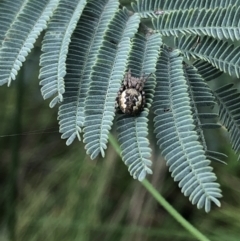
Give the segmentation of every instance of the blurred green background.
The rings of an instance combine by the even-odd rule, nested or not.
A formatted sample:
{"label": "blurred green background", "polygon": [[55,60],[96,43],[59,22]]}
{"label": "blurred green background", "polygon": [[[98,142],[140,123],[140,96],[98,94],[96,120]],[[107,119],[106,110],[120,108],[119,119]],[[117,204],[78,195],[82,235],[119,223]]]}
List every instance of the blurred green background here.
{"label": "blurred green background", "polygon": [[[110,144],[105,157],[91,160],[85,154],[84,145],[80,142],[76,141],[68,148],[58,132],[57,108],[53,109],[48,108],[49,101],[43,101],[38,80],[40,47],[41,39],[39,39],[34,49],[24,64],[17,80],[12,83],[10,88],[5,85],[0,88],[0,220],[0,240],[37,241],[93,241],[97,240],[106,241],[117,241],[196,240],[160,206],[138,181],[132,179],[128,172],[126,167]],[[222,208],[213,207],[212,211],[208,214],[192,205],[173,181],[161,156],[155,141],[152,129],[152,119],[149,124],[151,145],[153,151],[152,156],[154,174],[147,178],[156,188],[178,211],[183,216],[211,240],[230,241],[240,241],[240,168],[236,155],[232,152],[224,129],[206,133],[210,149],[221,151],[229,155],[226,166],[216,163],[212,163],[223,191]],[[211,84],[214,88],[229,81],[239,82],[225,75]]]}

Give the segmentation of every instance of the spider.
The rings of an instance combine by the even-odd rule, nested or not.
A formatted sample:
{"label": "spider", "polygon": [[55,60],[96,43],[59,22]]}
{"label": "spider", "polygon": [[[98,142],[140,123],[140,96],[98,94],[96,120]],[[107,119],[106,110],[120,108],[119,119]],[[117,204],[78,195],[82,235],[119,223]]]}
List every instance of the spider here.
{"label": "spider", "polygon": [[129,69],[125,76],[122,86],[118,92],[118,95],[116,99],[116,107],[119,107],[122,112],[126,114],[135,116],[143,110],[146,102],[145,97],[145,92],[143,91],[144,85],[146,81],[149,77],[151,74],[145,78],[142,74],[140,78],[132,77],[131,73],[131,69]]}

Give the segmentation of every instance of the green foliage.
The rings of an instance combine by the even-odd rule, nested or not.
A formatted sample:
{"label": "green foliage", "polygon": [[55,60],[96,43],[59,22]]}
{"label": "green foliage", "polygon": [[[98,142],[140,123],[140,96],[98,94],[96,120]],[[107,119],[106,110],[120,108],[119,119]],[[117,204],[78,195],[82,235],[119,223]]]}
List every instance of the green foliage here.
{"label": "green foliage", "polygon": [[[43,54],[41,55],[40,64],[41,68],[39,78],[42,79],[39,84],[44,86],[41,89],[42,95],[44,99],[46,99],[57,93],[57,96],[50,102],[50,107],[54,107],[58,102],[62,102],[63,98],[62,94],[65,92],[64,77],[66,74],[66,59],[68,51],[68,47],[71,39],[71,36],[75,28],[83,9],[86,4],[86,0],[74,0],[70,2],[68,1],[61,1],[52,18],[42,42],[42,48]],[[57,24],[61,21],[61,25]]]}
{"label": "green foliage", "polygon": [[231,142],[232,143],[232,147],[235,152],[239,153],[240,149],[239,134],[240,136],[240,117],[239,113],[240,103],[240,94],[236,88],[232,88],[234,84],[228,84],[216,90],[215,93],[217,100],[219,104],[219,118],[221,122],[227,129],[229,133]]}
{"label": "green foliage", "polygon": [[93,1],[90,0],[83,12],[77,26],[69,48],[69,52],[67,60],[67,73],[65,79],[65,92],[63,96],[64,99],[59,108],[59,117],[60,131],[62,133],[62,138],[68,138],[66,144],[70,145],[77,136],[79,140],[81,140],[80,133],[84,123],[85,113],[84,115],[85,101],[90,84],[92,67],[96,63],[98,51],[99,51],[104,39],[104,34],[108,25],[118,8],[118,2],[113,0],[102,0],[97,4]]}
{"label": "green foliage", "polygon": [[[10,27],[6,28],[5,26],[1,31],[0,50],[0,67],[1,65],[0,74],[1,78],[0,81],[0,85],[6,84],[10,85],[12,80],[15,80],[18,72],[21,67],[27,56],[31,50],[37,38],[43,29],[47,28],[47,22],[51,16],[58,3],[58,0],[45,0],[41,1],[35,0],[29,0],[24,2],[17,1],[12,8],[12,1],[8,1],[2,2],[0,4],[1,13],[5,15],[4,11],[9,11],[8,9],[12,9],[9,16],[3,17],[3,23]],[[32,9],[34,9],[34,14],[32,14]]]}
{"label": "green foliage", "polygon": [[197,60],[193,62],[193,65],[196,69],[197,67],[198,72],[202,77],[205,81],[210,81],[217,78],[222,75],[223,72],[218,69],[217,69],[211,64],[207,62],[199,60]]}
{"label": "green foliage", "polygon": [[197,8],[197,9],[178,10],[167,13],[160,14],[160,16],[152,20],[153,28],[158,31],[163,35],[169,36],[172,35],[178,36],[181,34],[190,34],[211,36],[215,38],[222,39],[231,39],[232,41],[240,39],[240,34],[239,29],[240,21],[239,17],[240,11],[240,7],[235,5],[224,8],[207,9],[205,8],[201,9]]}
{"label": "green foliage", "polygon": [[[157,73],[162,73],[165,69],[169,70],[167,75],[158,75],[156,91],[153,104],[153,108],[156,115],[154,119],[155,132],[158,140],[157,144],[160,148],[175,181],[179,181],[179,188],[180,186],[185,196],[190,196],[189,200],[199,208],[205,207],[206,212],[209,212],[211,208],[211,201],[220,206],[218,199],[221,195],[220,193],[219,184],[215,183],[217,177],[212,172],[212,168],[209,166],[210,162],[206,157],[201,143],[198,136],[197,129],[201,127],[195,118],[198,118],[196,105],[199,103],[199,93],[201,97],[201,92],[192,88],[197,87],[199,79],[195,78],[200,76],[190,76],[192,69],[186,69],[187,81],[182,68],[183,59],[177,51],[170,52],[165,48],[163,50],[157,66]],[[203,88],[205,94],[208,90]],[[207,98],[207,94],[203,99]],[[191,87],[187,88],[189,84]]]}
{"label": "green foliage", "polygon": [[[205,152],[206,157],[212,160],[224,163],[222,160],[227,156],[218,152],[214,152],[208,149],[207,143],[206,143],[204,135],[204,129],[210,129],[219,128],[222,126],[215,121],[218,117],[217,113],[212,113],[211,109],[215,104],[215,98],[210,88],[203,80],[200,75],[202,73],[198,71],[195,67],[191,66],[187,66],[185,70],[185,77],[189,88],[188,90],[190,99],[192,114],[194,121],[195,129],[198,134],[199,140]],[[198,65],[202,63],[195,63],[195,66],[200,66]],[[211,108],[201,108],[204,107],[209,107]],[[203,67],[209,67],[204,65],[203,65]],[[207,76],[211,77],[212,75]],[[217,73],[218,75],[218,70]]]}
{"label": "green foliage", "polygon": [[115,114],[115,104],[116,94],[121,86],[122,78],[125,72],[128,56],[131,49],[131,39],[137,31],[140,20],[139,16],[136,14],[130,17],[129,17],[127,9],[123,9],[118,12],[110,24],[102,45],[97,57],[97,62],[93,69],[91,77],[90,87],[88,91],[88,95],[85,102],[85,116],[84,141],[86,144],[87,153],[90,154],[92,159],[96,158],[100,151],[103,157],[104,155],[104,151],[107,147],[108,135],[112,125]]}
{"label": "green foliage", "polygon": [[213,0],[215,1],[207,0],[194,0],[196,1],[188,0],[183,1],[179,0],[137,0],[131,4],[134,11],[139,13],[143,18],[152,17],[156,17],[159,15],[164,15],[164,13],[171,13],[177,12],[175,13],[179,12],[173,10],[178,10],[203,9],[204,12],[207,9],[223,8],[227,8],[230,5],[234,5],[239,6],[239,0]]}
{"label": "green foliage", "polygon": [[206,37],[201,38],[192,36],[186,37],[184,36],[179,39],[175,37],[175,44],[178,49],[189,59],[192,57],[196,59],[201,59],[207,61],[220,70],[232,76],[239,78],[240,74],[240,46],[236,47],[232,44],[225,41],[215,39],[211,37]]}
{"label": "green foliage", "polygon": [[[54,96],[49,107],[55,106],[59,102],[58,118],[63,140],[67,139],[66,144],[69,145],[77,138],[81,140],[82,131],[87,154],[94,158],[100,153],[104,157],[109,133],[112,127],[115,115],[115,99],[126,71],[131,68],[134,78],[142,75],[152,75],[145,84],[146,106],[139,116],[118,115],[117,122],[118,139],[121,146],[122,157],[132,176],[140,181],[144,179],[147,173],[151,173],[151,151],[148,138],[148,122],[152,104],[155,115],[154,122],[158,144],[175,181],[178,181],[183,193],[199,208],[205,207],[206,212],[210,211],[212,201],[219,206],[220,190],[208,159],[220,161],[225,155],[209,149],[205,140],[203,129],[214,129],[221,126],[216,123],[217,115],[211,111],[216,99],[219,105],[220,119],[229,132],[234,151],[239,152],[240,139],[238,118],[239,110],[237,102],[239,98],[237,90],[225,88],[216,91],[214,95],[206,82],[217,77],[223,72],[236,77],[240,77],[240,47],[236,47],[231,41],[239,40],[239,1],[207,0],[188,1],[174,0],[137,0],[131,4],[132,9],[124,8],[117,0],[75,0],[70,2],[65,0],[21,0],[14,2],[8,0],[0,2],[0,14],[6,11],[7,17],[0,16],[0,20],[3,26],[0,30],[0,85],[6,83],[10,84],[15,78],[26,57],[31,50],[39,34],[47,27],[42,45],[40,80],[41,90],[44,99]],[[162,38],[163,35],[174,36],[175,43],[172,50],[168,46],[168,38]]]}
{"label": "green foliage", "polygon": [[[149,168],[152,164],[150,159],[151,155],[151,150],[149,146],[149,142],[147,138],[148,132],[148,125],[147,127],[149,109],[151,106],[155,85],[156,85],[154,77],[149,77],[145,85],[146,99],[146,106],[139,116],[135,117],[125,115],[121,114],[117,120],[118,141],[119,141],[121,147],[123,160],[128,167],[129,167],[129,171],[133,178],[141,181],[145,178],[146,174],[152,174],[152,170]],[[129,58],[128,68],[133,70],[133,74],[140,76],[143,72],[146,76],[155,72],[156,61],[157,61],[160,49],[160,46],[162,42],[160,34],[155,34],[145,38],[145,37],[137,34],[134,39],[132,49]]]}

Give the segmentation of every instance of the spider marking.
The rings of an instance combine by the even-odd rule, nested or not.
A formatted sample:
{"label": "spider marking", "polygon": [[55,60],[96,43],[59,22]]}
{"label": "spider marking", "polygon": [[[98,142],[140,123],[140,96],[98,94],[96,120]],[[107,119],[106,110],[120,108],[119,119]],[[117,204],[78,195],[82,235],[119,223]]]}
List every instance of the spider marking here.
{"label": "spider marking", "polygon": [[146,102],[144,89],[144,84],[151,74],[146,77],[143,76],[145,75],[141,75],[140,78],[134,77],[132,77],[131,73],[131,69],[129,69],[127,73],[125,75],[123,83],[118,93],[116,100],[116,107],[119,107],[122,112],[129,115],[134,115],[132,116],[139,114],[144,108]]}

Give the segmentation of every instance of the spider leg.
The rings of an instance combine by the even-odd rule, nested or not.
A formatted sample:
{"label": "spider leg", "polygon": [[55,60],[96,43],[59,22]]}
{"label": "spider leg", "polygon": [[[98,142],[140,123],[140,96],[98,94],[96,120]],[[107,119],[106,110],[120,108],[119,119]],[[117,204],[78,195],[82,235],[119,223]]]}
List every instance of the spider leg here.
{"label": "spider leg", "polygon": [[115,108],[118,108],[119,106],[119,100],[121,96],[121,94],[123,91],[123,87],[121,87],[117,93],[117,96],[115,100]]}
{"label": "spider leg", "polygon": [[128,80],[128,73],[129,72],[125,73],[123,85],[126,86],[127,86]]}
{"label": "spider leg", "polygon": [[144,78],[144,82],[146,82],[146,80],[154,73],[150,73],[147,77]]}
{"label": "spider leg", "polygon": [[130,67],[127,73],[127,83],[128,87],[131,87],[131,70]]}
{"label": "spider leg", "polygon": [[142,110],[144,109],[146,102],[145,93],[146,92],[142,91]]}
{"label": "spider leg", "polygon": [[142,72],[140,78],[140,80],[144,79],[145,73]]}
{"label": "spider leg", "polygon": [[134,80],[133,82],[134,78],[135,77],[131,77],[128,82],[128,88],[130,88],[134,86],[134,82],[133,84]]}

